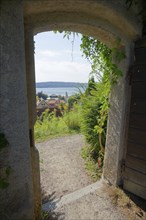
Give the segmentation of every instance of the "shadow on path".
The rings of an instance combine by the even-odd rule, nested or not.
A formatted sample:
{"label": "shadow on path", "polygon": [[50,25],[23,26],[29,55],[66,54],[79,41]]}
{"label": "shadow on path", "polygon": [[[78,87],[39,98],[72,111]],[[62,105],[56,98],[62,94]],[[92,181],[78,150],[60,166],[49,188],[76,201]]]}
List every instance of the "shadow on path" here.
{"label": "shadow on path", "polygon": [[139,197],[131,193],[124,190],[124,191],[135,204],[144,211],[146,212],[146,200]]}
{"label": "shadow on path", "polygon": [[55,191],[53,192],[49,195],[45,195],[45,191],[42,191],[42,193],[44,197],[44,201],[48,203],[47,204],[48,211],[43,211],[43,220],[64,220],[65,218],[65,213],[62,213],[54,211],[56,209],[57,205],[57,204],[60,200],[61,199],[56,199],[56,194],[55,196],[56,192]]}

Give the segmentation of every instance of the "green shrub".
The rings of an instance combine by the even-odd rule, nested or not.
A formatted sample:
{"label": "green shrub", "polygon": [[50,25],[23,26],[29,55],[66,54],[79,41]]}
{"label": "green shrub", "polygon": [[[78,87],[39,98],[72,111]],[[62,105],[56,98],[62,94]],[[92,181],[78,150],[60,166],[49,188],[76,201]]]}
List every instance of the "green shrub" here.
{"label": "green shrub", "polygon": [[96,169],[98,165],[98,167],[100,171],[103,165],[104,156],[104,152],[106,137],[107,122],[108,110],[109,106],[105,104],[104,103],[104,99],[106,103],[106,96],[103,97],[101,87],[101,83],[94,83],[94,88],[92,84],[92,88],[88,88],[88,93],[86,92],[84,96],[83,98],[82,96],[82,117],[81,130],[82,132],[85,136],[87,143],[89,143],[91,147],[89,147],[88,152],[90,160],[85,161],[87,162],[88,161],[88,163],[87,167],[92,166]]}
{"label": "green shrub", "polygon": [[62,120],[63,118],[63,120],[66,124],[69,130],[73,131],[80,132],[81,122],[81,108],[78,104],[74,104],[73,108],[69,111],[66,111],[64,114]]}
{"label": "green shrub", "polygon": [[38,116],[38,118],[35,125],[35,140],[38,141],[42,141],[49,138],[63,135],[73,133],[79,133],[80,131],[80,122],[81,124],[80,117],[80,109],[77,105],[70,111],[67,110],[64,112],[62,117],[56,117],[55,111],[51,113],[48,113],[48,110],[47,110],[42,114],[40,118]]}

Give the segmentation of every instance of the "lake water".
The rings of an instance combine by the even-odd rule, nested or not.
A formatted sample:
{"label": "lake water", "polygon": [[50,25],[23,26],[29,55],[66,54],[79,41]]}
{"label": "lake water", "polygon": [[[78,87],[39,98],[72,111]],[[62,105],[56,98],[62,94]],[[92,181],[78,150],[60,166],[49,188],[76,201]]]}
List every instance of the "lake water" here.
{"label": "lake water", "polygon": [[[36,88],[36,93],[40,92],[42,91],[43,93],[48,95],[49,96],[53,94],[64,96],[65,96],[67,91],[68,96],[70,96],[78,92],[79,91],[78,88],[72,87],[59,87],[57,88]],[[80,90],[83,91],[83,89]]]}

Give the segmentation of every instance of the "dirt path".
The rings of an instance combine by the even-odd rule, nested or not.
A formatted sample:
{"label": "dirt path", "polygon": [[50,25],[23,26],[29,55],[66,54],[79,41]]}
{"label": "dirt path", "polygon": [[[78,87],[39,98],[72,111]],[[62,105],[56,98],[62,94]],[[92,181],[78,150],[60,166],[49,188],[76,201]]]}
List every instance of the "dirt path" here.
{"label": "dirt path", "polygon": [[36,144],[40,154],[41,183],[43,194],[43,202],[46,202],[53,193],[54,197],[58,198],[82,188],[92,183],[91,178],[87,174],[85,169],[84,162],[80,155],[80,150],[85,144],[84,139],[82,135],[74,135],[52,139],[48,141],[42,143]]}
{"label": "dirt path", "polygon": [[85,169],[84,162],[80,155],[80,150],[85,144],[84,139],[82,135],[74,135],[52,139],[42,143],[37,144],[40,155],[41,182],[43,194],[43,210],[48,212],[46,220],[146,220],[146,213],[144,212],[138,207],[128,198],[127,198],[123,192],[116,188],[108,185],[105,181],[101,180],[95,183],[93,183],[91,179],[87,174]]}

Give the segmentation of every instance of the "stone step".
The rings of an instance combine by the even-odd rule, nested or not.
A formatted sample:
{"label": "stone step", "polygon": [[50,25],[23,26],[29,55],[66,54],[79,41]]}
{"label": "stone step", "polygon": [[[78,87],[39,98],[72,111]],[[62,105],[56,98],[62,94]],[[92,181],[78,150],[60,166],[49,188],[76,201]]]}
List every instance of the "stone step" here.
{"label": "stone step", "polygon": [[43,211],[49,211],[57,209],[61,207],[77,200],[84,196],[94,192],[95,191],[100,188],[101,188],[101,187],[103,183],[102,183],[103,181],[101,180],[99,181],[98,181],[85,187],[75,191],[60,198],[56,199],[52,201],[50,201],[44,204],[43,205],[42,207]]}

